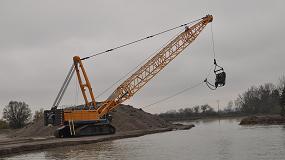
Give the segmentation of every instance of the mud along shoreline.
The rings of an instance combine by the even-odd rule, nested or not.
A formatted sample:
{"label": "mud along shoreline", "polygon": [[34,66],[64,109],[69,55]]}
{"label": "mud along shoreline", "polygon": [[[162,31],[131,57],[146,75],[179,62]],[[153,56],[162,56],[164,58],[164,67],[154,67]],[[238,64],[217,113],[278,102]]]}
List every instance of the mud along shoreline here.
{"label": "mud along shoreline", "polygon": [[93,136],[86,137],[66,138],[25,138],[21,139],[9,140],[0,141],[0,157],[5,157],[10,155],[17,154],[25,152],[36,151],[44,149],[59,147],[75,145],[86,144],[96,143],[105,141],[109,141],[119,139],[135,137],[142,136],[147,134],[151,134],[169,131],[176,130],[183,130],[190,129],[195,126],[193,125],[180,125],[176,126],[175,124],[175,127],[167,128],[160,128],[148,130],[140,130],[123,132],[119,132],[113,135],[109,135]]}

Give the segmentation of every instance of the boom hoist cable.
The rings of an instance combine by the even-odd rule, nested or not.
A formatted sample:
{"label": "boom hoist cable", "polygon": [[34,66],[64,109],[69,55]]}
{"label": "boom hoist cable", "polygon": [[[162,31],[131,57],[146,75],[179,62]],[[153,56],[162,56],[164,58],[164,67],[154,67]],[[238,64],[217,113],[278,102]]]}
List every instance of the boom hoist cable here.
{"label": "boom hoist cable", "polygon": [[105,54],[112,51],[128,46],[139,42],[142,41],[152,38],[165,33],[169,32],[173,30],[175,30],[182,27],[186,27],[191,24],[201,20],[204,18],[199,18],[201,19],[197,19],[184,24],[182,24],[178,26],[172,28],[159,32],[152,35],[147,36],[143,38],[130,42],[126,43],[116,47],[108,49],[104,51],[96,53],[93,53],[92,55],[82,58],[81,59],[81,60],[85,60],[102,54]]}
{"label": "boom hoist cable", "polygon": [[[212,23],[211,26],[211,36],[213,53],[214,63],[215,69],[214,67],[214,72],[216,76],[216,80],[215,85],[212,84],[208,81],[209,73],[204,81],[208,87],[212,90],[214,90],[218,87],[221,87],[225,85],[225,81],[226,75],[222,67],[218,65],[217,65],[215,57],[215,46],[213,34]],[[185,27],[186,30],[188,25],[197,21],[201,19],[197,19],[197,20],[192,21],[173,28],[151,35],[144,38],[139,39],[135,41],[127,43],[117,47],[101,52],[94,54],[88,57],[82,58],[82,60],[83,60],[109,52],[126,46],[142,41],[147,39],[152,38],[156,36],[173,30],[181,27]],[[103,91],[97,96],[97,98],[104,94],[105,93],[114,86],[127,76],[136,69],[148,59],[157,52],[154,52],[153,54],[148,57],[144,60],[138,65],[114,83]],[[170,41],[173,39],[173,38],[170,40],[169,40],[166,44]],[[173,36],[176,37],[177,35]]]}
{"label": "boom hoist cable", "polygon": [[208,88],[212,90],[216,90],[219,87],[221,87],[225,85],[226,75],[225,71],[224,70],[222,66],[221,68],[221,66],[217,64],[215,56],[216,56],[215,49],[214,37],[213,33],[212,24],[211,25],[211,33],[212,47],[213,51],[214,67],[214,72],[216,79],[215,77],[215,81],[214,84],[210,83],[208,80],[208,76],[206,77],[204,81],[208,87]]}
{"label": "boom hoist cable", "polygon": [[158,49],[152,54],[150,55],[142,61],[128,72],[125,74],[115,82],[107,88],[100,93],[98,94],[97,98],[98,98],[104,94],[114,86],[119,83],[119,82],[125,78],[131,73],[132,73],[139,67],[143,65],[143,64],[157,53],[170,42],[176,37],[181,33],[179,33],[174,36],[168,41]]}
{"label": "boom hoist cable", "polygon": [[[75,69],[78,76],[78,71],[80,67],[80,70],[83,66],[82,64],[78,65],[78,63],[84,60],[100,55],[105,54],[118,49],[143,41],[157,36],[174,30],[184,27],[188,28],[188,25],[198,22],[195,26],[200,28],[193,28],[193,33],[188,33],[186,37],[183,38],[189,38],[189,35],[193,36],[189,39],[191,39],[190,43],[188,41],[187,44],[189,44],[192,42],[201,31],[197,29],[203,29],[207,23],[211,22],[212,20],[212,16],[208,15],[206,17],[200,18],[180,25],[151,35],[145,37],[131,42],[127,43],[121,45],[104,51],[96,53],[94,53],[89,56],[82,58],[75,56],[76,60],[74,60],[74,64],[71,67],[70,71],[67,76],[57,96],[52,108],[55,109],[58,107],[69,83],[75,71]],[[93,95],[93,93],[90,86],[86,88],[89,90],[91,95]],[[84,87],[87,85],[81,85],[80,84],[80,89],[82,86]],[[107,91],[104,90],[102,94],[103,94]],[[94,103],[95,105],[95,101],[93,101],[92,104]],[[84,96],[85,101],[86,101],[85,97],[87,96]],[[182,49],[179,49],[179,53],[180,51]],[[114,85],[118,83],[117,81]],[[180,47],[183,48],[184,50],[184,47]],[[185,33],[187,33],[186,30]],[[109,90],[109,88],[106,89]]]}
{"label": "boom hoist cable", "polygon": [[[115,128],[110,124],[111,119],[109,113],[125,101],[131,98],[172,61],[197,38],[207,25],[213,21],[213,15],[206,15],[193,25],[189,26],[184,24],[144,38],[101,52],[89,56],[81,59],[78,55],[73,57],[73,64],[68,74],[51,110],[44,110],[44,119],[45,125],[59,125],[62,126],[55,131],[55,136],[59,137],[83,136],[105,134],[115,134]],[[158,52],[148,60],[138,69],[115,89],[107,99],[100,102],[96,102],[89,79],[83,64],[83,60],[118,49],[138,42],[178,28],[183,26],[187,26],[183,32],[182,32]],[[85,105],[75,106],[81,108],[73,108],[57,109],[58,105],[75,71],[85,103]]]}

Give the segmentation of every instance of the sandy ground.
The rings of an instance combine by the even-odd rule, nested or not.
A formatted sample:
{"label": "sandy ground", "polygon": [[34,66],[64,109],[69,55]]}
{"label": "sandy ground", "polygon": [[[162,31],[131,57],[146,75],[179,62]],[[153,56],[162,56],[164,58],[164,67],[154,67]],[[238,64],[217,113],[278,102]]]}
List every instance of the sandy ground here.
{"label": "sandy ground", "polygon": [[[172,126],[172,124],[160,118],[159,116],[153,115],[142,110],[143,109],[138,109],[128,105],[120,105],[117,109],[111,112],[111,114],[113,117],[112,125],[115,127],[117,132],[122,132],[138,130],[146,130],[160,128],[168,128]],[[34,122],[27,126],[21,129],[9,134],[9,137],[15,138],[16,137],[48,137],[53,135],[53,133],[57,127],[50,127],[44,126],[44,122],[42,118],[38,121]]]}
{"label": "sandy ground", "polygon": [[148,130],[138,130],[122,132],[119,132],[115,134],[111,135],[92,136],[86,137],[64,138],[44,137],[46,138],[28,138],[8,139],[0,140],[0,158],[8,155],[31,151],[39,150],[43,149],[73,145],[96,143],[104,141],[108,141],[118,139],[134,137],[143,136],[143,135],[156,133],[170,131],[178,129],[189,129],[193,127],[194,126],[189,126],[179,125],[175,128],[160,128]]}
{"label": "sandy ground", "polygon": [[70,145],[76,145],[81,144],[94,143],[111,140],[125,138],[141,136],[147,134],[176,130],[187,129],[194,127],[194,125],[190,125],[174,124],[168,122],[155,115],[145,112],[141,109],[138,109],[128,105],[122,105],[111,113],[113,117],[112,125],[116,128],[116,134],[111,135],[93,136],[88,137],[66,138],[53,138],[53,131],[58,127],[50,127],[44,126],[43,119],[32,123],[22,129],[2,132],[0,130],[0,157],[10,154],[15,154],[21,152],[32,151],[36,150],[49,148],[54,147],[58,147]]}
{"label": "sandy ground", "polygon": [[9,140],[10,139],[7,134],[0,134],[0,141],[5,140]]}

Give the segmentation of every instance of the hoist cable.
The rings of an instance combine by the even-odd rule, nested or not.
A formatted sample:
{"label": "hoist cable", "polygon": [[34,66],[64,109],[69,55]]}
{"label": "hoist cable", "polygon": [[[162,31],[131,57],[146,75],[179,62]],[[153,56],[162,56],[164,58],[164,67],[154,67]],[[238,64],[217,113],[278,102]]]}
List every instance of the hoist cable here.
{"label": "hoist cable", "polygon": [[[215,45],[214,38],[213,29],[212,22],[211,25],[211,33],[212,49],[213,53],[214,65],[214,73],[217,74],[216,72],[221,71],[223,71],[223,68],[217,64],[216,60]],[[209,89],[214,90],[218,89],[217,88],[217,86],[212,84],[208,81],[208,76],[207,76],[204,81]],[[219,69],[218,70],[215,68],[219,67]],[[217,82],[217,79],[216,80]]]}
{"label": "hoist cable", "polygon": [[208,87],[208,88],[212,90],[216,90],[217,88],[212,84],[207,81],[207,79],[204,80],[206,81],[204,81]]}
{"label": "hoist cable", "polygon": [[[157,101],[143,107],[141,108],[146,108],[154,105],[165,101],[181,94],[185,92],[195,88],[204,83],[205,82],[199,82],[201,83],[197,83],[197,84],[190,87],[182,90],[172,95]],[[206,79],[208,78],[212,69],[210,68],[207,74]]]}
{"label": "hoist cable", "polygon": [[206,86],[207,85],[209,89],[214,90],[216,90],[216,87],[208,81],[208,77],[209,77],[211,72],[210,71],[212,70],[212,66],[209,70],[209,71],[204,81],[205,84],[206,82]]}
{"label": "hoist cable", "polygon": [[141,108],[146,108],[154,105],[165,101],[170,99],[183,93],[190,90],[195,88],[201,85],[203,82],[201,82],[188,88],[182,90],[172,95],[165,98],[159,100],[155,102],[150,104],[143,107]]}
{"label": "hoist cable", "polygon": [[208,71],[207,75],[205,79],[206,79],[210,76],[212,69],[212,64]]}
{"label": "hoist cable", "polygon": [[149,59],[154,55],[156,54],[163,48],[171,41],[177,37],[180,33],[180,32],[174,36],[169,40],[161,47],[158,49],[152,54],[146,58],[140,63],[135,67],[129,71],[129,72],[124,75],[118,80],[111,85],[100,93],[97,97],[98,98],[108,91],[109,90],[114,86],[119,83],[122,79],[126,78],[129,74],[135,71],[138,67],[142,65]]}
{"label": "hoist cable", "polygon": [[[141,108],[144,108],[149,107],[162,102],[172,98],[185,92],[195,88],[204,83],[205,82],[201,82],[188,88],[182,90],[172,95],[157,101],[143,107]],[[210,68],[207,74],[206,79],[209,77],[211,72],[212,68]]]}
{"label": "hoist cable", "polygon": [[187,26],[188,25],[196,22],[202,19],[202,18],[195,20],[181,25],[168,29],[152,35],[148,36],[145,37],[131,42],[127,43],[124,44],[110,49],[100,52],[92,54],[89,56],[83,58],[80,60],[85,60],[92,57],[107,53],[113,51],[117,49],[131,45],[147,39],[152,38],[161,34],[163,34],[167,32],[169,32],[176,29]]}
{"label": "hoist cable", "polygon": [[[211,72],[212,68],[210,68],[207,74],[206,78],[203,82],[197,83],[197,84],[190,87],[182,90],[172,95],[165,98],[159,100],[143,107],[141,108],[146,108],[157,104],[160,103],[161,103],[172,98],[181,94],[185,92],[195,88],[199,86],[205,82],[209,76],[210,74],[210,70]],[[216,89],[213,89],[208,86],[210,89],[214,90]],[[206,84],[208,85],[207,82]],[[210,85],[212,85],[211,83]]]}
{"label": "hoist cable", "polygon": [[211,25],[211,35],[212,43],[213,57],[214,61],[216,56],[215,49],[214,36],[213,31],[212,22]]}

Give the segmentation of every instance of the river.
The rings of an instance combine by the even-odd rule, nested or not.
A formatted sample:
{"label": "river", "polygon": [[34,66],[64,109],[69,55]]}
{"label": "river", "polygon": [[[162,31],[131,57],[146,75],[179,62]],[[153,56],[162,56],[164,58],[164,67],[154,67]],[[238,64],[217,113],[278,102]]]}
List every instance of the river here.
{"label": "river", "polygon": [[12,156],[4,159],[10,160],[17,159],[40,160],[65,159],[102,159],[111,160],[115,159],[128,160],[230,160],[285,160],[285,126],[278,125],[264,126],[239,126],[238,124],[240,119],[224,119],[222,120],[203,120],[192,122],[197,126],[189,130],[184,130],[167,132],[148,135],[137,137],[104,142],[95,144],[82,145],[58,148],[49,149],[32,153],[28,153]]}

